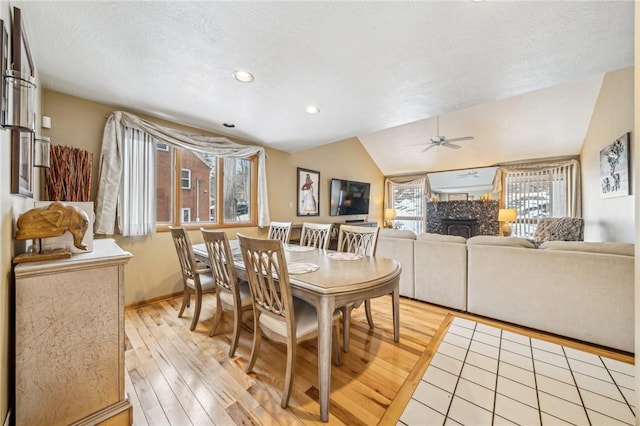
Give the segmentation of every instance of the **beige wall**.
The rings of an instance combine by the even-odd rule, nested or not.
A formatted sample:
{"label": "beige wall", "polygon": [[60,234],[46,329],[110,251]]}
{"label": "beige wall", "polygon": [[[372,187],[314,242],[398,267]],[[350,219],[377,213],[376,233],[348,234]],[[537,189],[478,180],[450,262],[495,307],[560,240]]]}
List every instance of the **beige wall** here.
{"label": "beige wall", "polygon": [[[291,220],[295,223],[312,222],[343,222],[347,219],[366,219],[382,224],[383,210],[383,187],[384,177],[379,169],[357,138],[352,138],[291,154],[286,154],[281,158],[270,158],[269,161],[279,162],[278,167],[269,168],[269,197],[271,216],[271,220]],[[331,178],[347,179],[371,183],[371,197],[368,215],[340,216],[329,216],[330,184]],[[296,180],[298,167],[320,172],[319,202],[320,216],[296,216],[297,195]]]}
{"label": "beige wall", "polygon": [[[610,144],[618,137],[633,130],[634,112],[633,88],[634,84],[634,66],[607,73],[604,78],[580,155],[582,170],[583,216],[585,220],[585,240],[592,241],[634,242],[635,188],[633,181],[636,169],[634,155],[630,159],[630,195],[605,199],[600,198],[600,183],[599,154],[604,147]],[[630,150],[632,154],[636,151],[636,139],[632,131]]]}
{"label": "beige wall", "polygon": [[[0,242],[0,275],[1,279],[0,300],[0,344],[2,348],[0,355],[0,422],[4,422],[9,410],[9,398],[13,391],[8,389],[9,383],[9,377],[12,373],[9,369],[9,318],[12,307],[11,294],[10,289],[13,285],[12,270],[12,260],[15,255],[24,252],[29,241],[13,241],[15,222],[18,216],[25,211],[32,208],[34,199],[11,194],[11,131],[0,129]],[[0,17],[4,22],[6,28],[10,33],[11,17],[11,8],[7,2],[0,2]],[[38,87],[36,91],[36,136],[42,135],[39,125],[41,121],[40,116],[42,90]],[[40,175],[40,169],[34,169],[33,180],[35,200],[39,197]],[[36,68],[36,82],[39,87],[39,82]]]}
{"label": "beige wall", "polygon": [[[331,177],[349,178],[372,183],[372,198],[369,220],[382,220],[382,196],[383,178],[380,171],[356,138],[323,147],[290,154],[275,150],[267,149],[267,171],[271,220],[291,221],[301,223],[303,218],[295,217],[296,191],[296,166],[320,171],[322,180],[320,188],[320,205],[322,216],[312,217],[313,221],[339,221],[328,216],[328,182]],[[121,247],[135,255],[126,268],[125,303],[129,304],[159,297],[181,291],[181,279],[173,245],[169,233],[159,233],[145,237],[115,237]],[[69,145],[87,150],[94,153],[94,181],[92,185],[92,199],[95,198],[102,133],[107,116],[116,108],[110,106],[45,89],[43,97],[43,114],[50,116],[52,120],[52,127],[45,135],[51,137],[52,143]],[[236,231],[251,235],[264,235],[266,231],[253,227],[227,229],[229,237],[235,237]],[[182,129],[189,128],[138,113],[142,117],[160,124]],[[193,230],[190,234],[193,243],[202,242],[200,233]],[[202,133],[208,133],[195,129],[189,129]]]}

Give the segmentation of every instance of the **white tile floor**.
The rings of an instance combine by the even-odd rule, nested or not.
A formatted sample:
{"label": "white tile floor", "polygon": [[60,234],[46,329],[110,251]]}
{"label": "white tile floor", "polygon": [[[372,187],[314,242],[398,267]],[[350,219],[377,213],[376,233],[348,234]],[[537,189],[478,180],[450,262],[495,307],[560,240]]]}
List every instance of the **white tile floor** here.
{"label": "white tile floor", "polygon": [[398,425],[566,425],[635,425],[634,388],[634,366],[621,362],[529,337],[461,318],[454,318],[429,366],[400,419]]}

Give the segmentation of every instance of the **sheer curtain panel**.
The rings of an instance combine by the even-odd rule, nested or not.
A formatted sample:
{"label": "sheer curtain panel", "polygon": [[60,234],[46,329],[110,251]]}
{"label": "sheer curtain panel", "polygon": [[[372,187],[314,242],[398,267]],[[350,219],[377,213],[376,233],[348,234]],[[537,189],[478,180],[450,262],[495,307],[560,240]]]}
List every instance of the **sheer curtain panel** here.
{"label": "sheer curtain panel", "polygon": [[138,236],[145,235],[155,232],[156,220],[155,197],[156,176],[155,159],[155,144],[153,138],[140,130],[125,128],[122,144],[122,174],[117,206],[117,221],[119,230],[123,236]]}

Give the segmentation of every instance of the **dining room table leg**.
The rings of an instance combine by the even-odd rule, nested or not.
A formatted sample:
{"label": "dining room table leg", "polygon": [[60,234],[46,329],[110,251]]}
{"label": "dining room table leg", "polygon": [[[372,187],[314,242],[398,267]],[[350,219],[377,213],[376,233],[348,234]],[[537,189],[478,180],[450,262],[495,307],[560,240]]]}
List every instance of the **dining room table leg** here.
{"label": "dining room table leg", "polygon": [[319,392],[320,420],[327,423],[329,415],[329,403],[330,385],[331,369],[333,312],[335,309],[335,301],[330,297],[321,297],[317,308],[318,320],[318,370]]}
{"label": "dining room table leg", "polygon": [[399,306],[399,289],[400,288],[396,287],[392,294],[393,304],[393,320],[394,338],[394,342],[398,343],[400,338],[399,329],[399,315],[400,311]]}

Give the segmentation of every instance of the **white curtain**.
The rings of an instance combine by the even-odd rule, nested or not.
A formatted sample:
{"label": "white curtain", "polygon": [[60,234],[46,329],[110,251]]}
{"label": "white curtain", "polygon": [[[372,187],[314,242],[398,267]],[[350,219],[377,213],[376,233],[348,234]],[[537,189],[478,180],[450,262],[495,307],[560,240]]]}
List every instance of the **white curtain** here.
{"label": "white curtain", "polygon": [[123,169],[123,144],[125,127],[140,130],[155,138],[159,142],[194,151],[210,153],[220,157],[231,158],[247,158],[254,155],[258,155],[258,186],[257,190],[258,206],[258,226],[263,227],[269,226],[270,221],[268,203],[266,171],[266,154],[263,147],[237,144],[223,137],[214,137],[199,135],[191,135],[184,132],[158,125],[142,119],[132,114],[121,111],[115,111],[109,116],[104,130],[102,148],[100,168],[100,177],[96,202],[96,217],[95,232],[99,234],[113,234],[117,215],[128,214],[118,209],[118,205]]}
{"label": "white curtain", "polygon": [[566,182],[566,206],[567,216],[572,217],[581,217],[581,199],[580,164],[578,160],[571,159],[567,160],[547,161],[543,162],[503,165],[499,167],[494,178],[493,187],[493,192],[501,192],[502,188],[503,176],[509,174],[522,176],[527,174],[533,176],[541,174],[562,174],[566,178],[562,181]]}
{"label": "white curtain", "polygon": [[124,128],[125,137],[122,142],[122,175],[118,197],[117,210],[117,218],[118,228],[123,236],[138,236],[145,235],[155,232],[156,218],[155,196],[156,184],[156,167],[155,144],[153,138],[144,132],[130,128]]}

